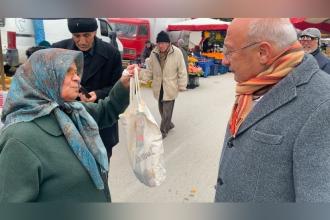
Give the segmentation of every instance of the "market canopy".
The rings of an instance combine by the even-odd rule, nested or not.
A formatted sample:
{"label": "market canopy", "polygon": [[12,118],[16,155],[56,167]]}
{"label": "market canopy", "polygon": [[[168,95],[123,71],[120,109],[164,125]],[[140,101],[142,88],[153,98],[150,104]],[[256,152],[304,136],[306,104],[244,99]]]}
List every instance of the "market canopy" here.
{"label": "market canopy", "polygon": [[330,33],[330,18],[290,18],[291,21],[293,25],[297,28],[301,30],[303,30],[307,28],[313,27],[317,28],[321,30],[321,32],[326,32]]}
{"label": "market canopy", "polygon": [[227,30],[228,26],[230,22],[221,21],[216,19],[206,18],[195,18],[197,19],[193,19],[180,22],[168,25],[167,31],[199,31],[218,30]]}

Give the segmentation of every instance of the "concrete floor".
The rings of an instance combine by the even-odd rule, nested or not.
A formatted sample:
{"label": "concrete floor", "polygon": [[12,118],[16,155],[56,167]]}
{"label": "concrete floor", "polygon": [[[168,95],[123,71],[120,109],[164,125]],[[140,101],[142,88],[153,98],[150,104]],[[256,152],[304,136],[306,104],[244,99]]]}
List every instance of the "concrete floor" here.
{"label": "concrete floor", "polygon": [[[200,78],[200,86],[196,88],[180,93],[175,103],[173,118],[176,127],[170,131],[163,143],[165,151],[164,155],[167,172],[167,178],[161,186],[153,188],[148,187],[139,182],[132,171],[128,159],[126,147],[122,137],[120,137],[120,143],[114,148],[110,168],[109,183],[113,202],[145,202],[149,203],[170,202],[186,203],[193,202],[213,202],[215,192],[214,187],[216,181],[219,161],[225,130],[230,114],[232,105],[234,101],[235,82],[231,73],[205,78]],[[156,101],[153,97],[151,89],[144,88],[142,92],[142,96],[159,124],[160,118]],[[120,132],[122,134],[121,125]]]}

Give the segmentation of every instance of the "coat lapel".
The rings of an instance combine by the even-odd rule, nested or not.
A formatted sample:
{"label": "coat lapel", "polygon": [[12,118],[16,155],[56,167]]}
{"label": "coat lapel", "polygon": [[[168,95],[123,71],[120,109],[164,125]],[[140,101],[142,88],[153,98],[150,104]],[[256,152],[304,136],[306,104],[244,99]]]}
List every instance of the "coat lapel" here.
{"label": "coat lapel", "polygon": [[[160,52],[157,46],[152,52],[154,53],[158,61],[160,68],[161,70],[161,66],[160,62],[161,63],[159,54]],[[168,56],[173,53],[174,53],[174,49],[172,44],[170,44],[170,46],[169,51],[167,55]],[[168,59],[167,58],[167,57],[166,57],[164,65],[164,69],[165,67]]]}
{"label": "coat lapel", "polygon": [[271,113],[280,108],[294,99],[297,95],[297,87],[305,83],[308,83],[313,74],[319,70],[319,68],[313,57],[306,55],[302,63],[276,85],[267,93],[263,96],[261,100],[258,102],[242,124],[238,131],[236,137],[242,133]]}
{"label": "coat lapel", "polygon": [[86,67],[83,73],[82,82],[82,84],[86,84],[86,82],[98,72],[103,66],[106,61],[106,59],[102,56],[96,53],[92,58],[91,64]]}
{"label": "coat lapel", "polygon": [[277,109],[289,102],[296,97],[296,87],[291,74],[281,81],[262,97],[262,99],[258,102],[242,124],[238,131],[237,136],[242,133],[249,128],[268,115]]}
{"label": "coat lapel", "polygon": [[86,82],[98,72],[110,58],[108,54],[107,47],[103,45],[103,44],[102,40],[96,37],[95,36],[95,41],[94,54],[91,61],[90,65],[88,65],[84,71],[82,79],[82,84],[86,84]]}

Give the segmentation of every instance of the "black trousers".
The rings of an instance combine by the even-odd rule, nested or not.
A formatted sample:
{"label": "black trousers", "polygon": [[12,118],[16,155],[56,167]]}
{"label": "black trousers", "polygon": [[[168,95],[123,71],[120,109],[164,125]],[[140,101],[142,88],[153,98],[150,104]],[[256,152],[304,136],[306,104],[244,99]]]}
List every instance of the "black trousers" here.
{"label": "black trousers", "polygon": [[170,130],[172,126],[173,128],[172,117],[174,106],[175,100],[165,101],[161,100],[163,99],[163,89],[161,86],[160,94],[158,102],[159,111],[161,116],[161,122],[160,129],[162,133],[163,134],[167,134],[169,130]]}

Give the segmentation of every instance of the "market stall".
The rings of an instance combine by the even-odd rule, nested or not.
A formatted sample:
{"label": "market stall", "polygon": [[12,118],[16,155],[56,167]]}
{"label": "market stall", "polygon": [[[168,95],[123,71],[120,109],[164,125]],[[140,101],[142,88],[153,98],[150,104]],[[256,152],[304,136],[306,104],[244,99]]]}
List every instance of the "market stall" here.
{"label": "market stall", "polygon": [[324,33],[330,33],[330,18],[302,18],[292,17],[294,18],[290,18],[291,23],[298,29],[303,30],[307,28],[314,27],[320,29],[321,32]]}
{"label": "market stall", "polygon": [[189,60],[188,72],[189,76],[189,80],[188,87],[194,88],[199,85],[198,80],[196,77],[201,76],[207,77],[210,75],[216,75],[228,72],[228,68],[221,64],[223,57],[222,51],[223,43],[229,23],[224,21],[208,18],[197,18],[168,25],[167,31],[190,31],[189,40],[189,48],[192,53],[188,60]]}
{"label": "market stall", "polygon": [[195,31],[214,30],[225,30],[228,28],[229,22],[221,21],[216,19],[206,18],[195,18],[197,19],[193,19],[180,22],[168,25],[167,31],[182,31],[184,30],[189,31]]}
{"label": "market stall", "polygon": [[[196,45],[201,46],[203,40],[213,36],[213,41],[219,40],[221,43],[221,39],[223,42],[223,37],[224,37],[229,24],[231,23],[215,19],[207,18],[195,18],[197,19],[193,19],[175,23],[168,25],[167,31],[186,31],[190,32],[189,45],[190,48],[194,47]],[[222,46],[214,42],[215,43],[211,46],[217,46],[215,47]],[[212,44],[212,41],[208,42]],[[208,51],[203,51],[206,52]]]}

